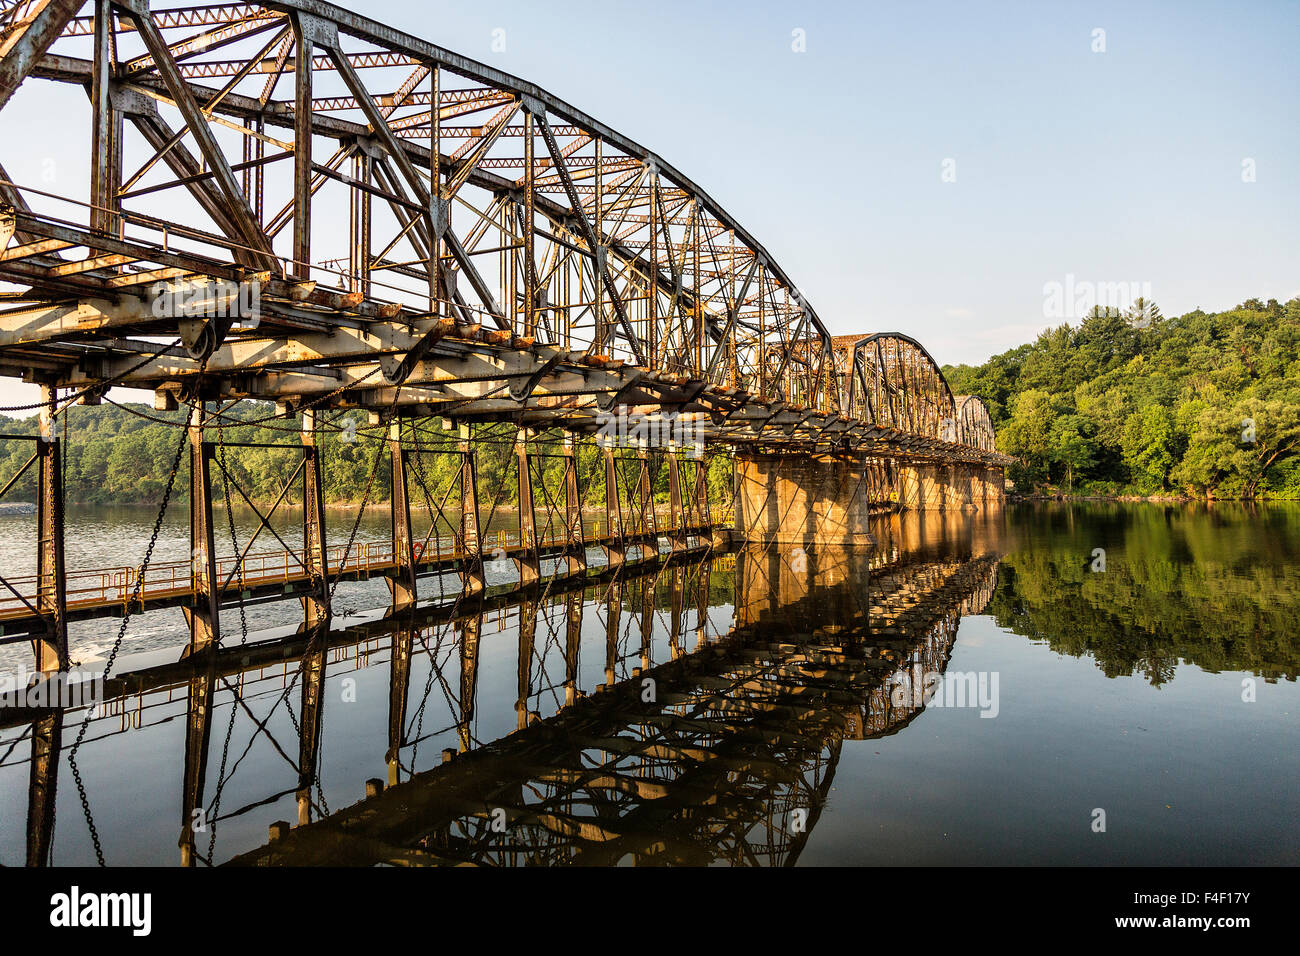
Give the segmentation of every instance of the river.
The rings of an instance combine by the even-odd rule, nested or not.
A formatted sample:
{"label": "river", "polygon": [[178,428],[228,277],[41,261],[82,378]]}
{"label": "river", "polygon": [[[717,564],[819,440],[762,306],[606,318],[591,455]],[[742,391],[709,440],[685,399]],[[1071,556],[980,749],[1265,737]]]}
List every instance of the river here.
{"label": "river", "polygon": [[[163,864],[192,863],[794,864],[1270,864],[1300,862],[1300,506],[1094,503],[1015,503],[993,513],[882,517],[870,555],[754,547],[574,582],[552,576],[524,601],[512,594],[510,562],[492,569],[488,599],[458,599],[454,582],[421,579],[422,606],[412,615],[382,618],[389,591],[381,579],[340,584],[329,636],[296,635],[297,601],[258,605],[222,614],[226,645],[242,644],[209,679],[179,660],[186,632],[179,610],[159,609],[131,618],[114,672],[133,674],[94,715],[75,757],[88,797],[81,803],[68,760],[87,708],[0,724],[0,864],[23,865],[34,851],[57,864],[94,863],[91,818],[108,864]],[[139,509],[76,509],[67,516],[69,568],[135,562],[150,538],[152,515]],[[0,558],[6,577],[30,569],[34,518],[0,516]],[[71,650],[83,668],[101,666],[120,620],[75,624]],[[33,783],[32,738],[59,745],[55,771],[37,762],[58,793],[54,828]],[[183,515],[164,524],[155,553],[184,559],[189,528]],[[361,522],[356,541],[382,541],[390,533],[386,513]],[[31,662],[26,643],[2,648],[9,670]],[[333,540],[347,539],[352,519],[343,511],[329,517]],[[245,541],[257,519],[242,515],[235,531]]]}

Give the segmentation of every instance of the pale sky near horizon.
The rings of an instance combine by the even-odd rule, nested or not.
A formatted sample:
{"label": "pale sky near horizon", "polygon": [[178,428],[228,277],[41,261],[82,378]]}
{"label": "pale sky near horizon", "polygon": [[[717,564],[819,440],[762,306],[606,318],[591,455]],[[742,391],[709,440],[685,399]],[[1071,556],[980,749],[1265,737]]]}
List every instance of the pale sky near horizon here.
{"label": "pale sky near horizon", "polygon": [[[375,0],[350,6],[375,19],[534,82],[664,157],[707,191],[767,247],[836,334],[899,329],[921,340],[941,363],[978,363],[1062,321],[1045,307],[1047,283],[1126,283],[1149,292],[1166,315],[1226,309],[1250,297],[1289,299],[1300,289],[1300,2],[1001,3],[937,2],[838,3],[699,2],[616,3]],[[22,91],[0,116],[0,159],[19,180],[10,143],[60,135],[60,122]],[[33,388],[0,379],[0,406],[32,400]],[[493,30],[504,29],[505,51],[493,51]],[[794,30],[804,31],[806,51],[792,50]],[[1097,28],[1104,31],[1105,52],[1094,52]],[[148,396],[115,391],[118,400]],[[1242,181],[1247,160],[1255,181]]]}

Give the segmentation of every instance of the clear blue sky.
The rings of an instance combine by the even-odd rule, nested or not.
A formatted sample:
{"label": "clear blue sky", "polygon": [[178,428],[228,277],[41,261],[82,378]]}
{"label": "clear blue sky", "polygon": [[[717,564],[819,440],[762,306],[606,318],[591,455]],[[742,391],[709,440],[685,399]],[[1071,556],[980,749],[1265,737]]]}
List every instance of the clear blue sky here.
{"label": "clear blue sky", "polygon": [[[538,83],[662,155],[711,193],[769,248],[836,333],[900,328],[923,340],[941,362],[976,362],[1031,338],[1054,320],[1044,317],[1044,284],[1073,274],[1077,281],[1147,283],[1166,315],[1230,307],[1250,296],[1289,298],[1300,294],[1300,3],[727,2],[422,4],[383,0],[367,5],[372,15]],[[1242,183],[1242,159],[1255,159],[1256,182]],[[506,51],[492,52],[491,31],[506,30]],[[793,53],[791,32],[805,30],[807,52]],[[1106,52],[1092,53],[1094,28],[1105,29]],[[946,158],[956,160],[956,183],[940,179]]]}
{"label": "clear blue sky", "polygon": [[[533,81],[662,155],[708,191],[770,249],[835,333],[899,329],[920,338],[941,362],[980,362],[1058,321],[1044,315],[1044,283],[1066,281],[1146,283],[1166,315],[1227,308],[1251,296],[1284,300],[1300,294],[1300,2],[909,2],[853,3],[695,2],[613,3],[374,0],[363,5],[365,14]],[[955,160],[956,182],[941,180],[944,160]],[[1244,159],[1254,160],[1256,182],[1242,182]],[[796,28],[806,35],[806,53],[791,50]],[[505,30],[505,51],[492,50],[493,30]],[[1105,52],[1093,52],[1095,28],[1105,30]],[[5,381],[0,400],[14,400],[20,390]],[[33,125],[59,120],[30,112]]]}

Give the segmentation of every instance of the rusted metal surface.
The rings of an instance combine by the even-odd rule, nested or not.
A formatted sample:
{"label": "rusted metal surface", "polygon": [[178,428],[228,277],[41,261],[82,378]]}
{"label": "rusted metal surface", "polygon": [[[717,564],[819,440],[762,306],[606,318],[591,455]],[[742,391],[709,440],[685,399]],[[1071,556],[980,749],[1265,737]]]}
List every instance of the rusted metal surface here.
{"label": "rusted metal surface", "polygon": [[[877,340],[844,356],[815,310],[765,248],[698,185],[660,156],[532,84],[331,4],[314,2],[212,3],[151,12],[145,0],[48,3],[11,4],[0,16],[0,107],[14,90],[54,82],[82,86],[89,98],[84,140],[92,169],[88,205],[0,176],[0,205],[11,234],[0,257],[0,281],[15,289],[0,311],[0,372],[79,389],[124,385],[165,390],[186,401],[242,397],[313,402],[322,410],[355,407],[381,414],[501,420],[590,432],[613,406],[686,415],[710,440],[998,463],[992,450],[944,440],[937,425],[956,410],[938,369],[916,360],[905,336]],[[162,291],[197,287],[214,290],[207,308],[181,316],[159,307]],[[236,315],[221,307],[253,287],[257,303]]]}

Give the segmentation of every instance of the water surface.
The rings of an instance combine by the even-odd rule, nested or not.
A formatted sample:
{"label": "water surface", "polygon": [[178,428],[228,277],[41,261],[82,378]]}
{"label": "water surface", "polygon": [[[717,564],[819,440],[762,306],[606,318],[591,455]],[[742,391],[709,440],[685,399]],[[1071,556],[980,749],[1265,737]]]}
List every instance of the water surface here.
{"label": "water surface", "polygon": [[[89,799],[80,803],[68,760],[85,708],[52,714],[0,713],[0,864],[21,865],[34,853],[58,864],[95,862],[87,815],[93,818],[107,863],[570,864],[1256,864],[1300,861],[1297,670],[1300,666],[1300,507],[1017,504],[988,514],[896,516],[880,521],[874,554],[810,553],[753,548],[572,581],[558,575],[521,600],[504,570],[487,600],[457,598],[453,582],[420,582],[429,601],[413,615],[384,617],[385,583],[358,581],[329,634],[296,633],[297,606],[263,605],[245,640],[230,610],[222,618],[232,650],[212,673],[180,660],[184,621],[174,608],[129,631],[117,671],[134,673],[90,725],[75,758]],[[143,547],[151,515],[90,509],[70,517],[70,564]],[[7,569],[24,547],[17,518],[7,518],[0,553]],[[33,740],[58,743],[57,761],[31,760]],[[185,524],[167,528],[166,548],[185,550]],[[359,531],[377,541],[389,532],[386,515]],[[53,827],[42,799],[51,784],[57,798]],[[269,844],[269,827],[293,825]],[[366,798],[371,778],[386,791]],[[80,635],[83,650],[104,637]]]}

